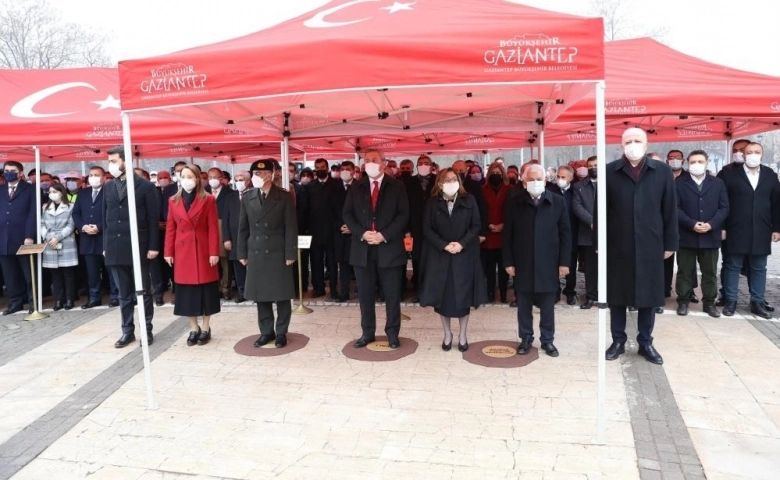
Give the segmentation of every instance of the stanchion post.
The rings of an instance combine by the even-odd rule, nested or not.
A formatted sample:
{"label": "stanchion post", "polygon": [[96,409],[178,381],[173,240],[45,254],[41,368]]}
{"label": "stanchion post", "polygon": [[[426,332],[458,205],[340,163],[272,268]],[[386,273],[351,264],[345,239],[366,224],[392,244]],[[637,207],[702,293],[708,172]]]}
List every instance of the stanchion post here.
{"label": "stanchion post", "polygon": [[36,278],[36,269],[33,256],[42,252],[45,248],[47,244],[36,244],[32,245],[22,245],[17,252],[17,255],[28,255],[30,263],[31,283],[33,297],[32,302],[33,312],[24,318],[27,321],[41,320],[49,317],[49,315],[39,311],[37,298],[38,296]]}
{"label": "stanchion post", "polygon": [[298,239],[297,260],[298,266],[299,305],[299,306],[293,309],[292,313],[298,315],[306,315],[311,313],[314,311],[304,305],[302,274],[301,249],[310,247],[312,236],[299,236]]}

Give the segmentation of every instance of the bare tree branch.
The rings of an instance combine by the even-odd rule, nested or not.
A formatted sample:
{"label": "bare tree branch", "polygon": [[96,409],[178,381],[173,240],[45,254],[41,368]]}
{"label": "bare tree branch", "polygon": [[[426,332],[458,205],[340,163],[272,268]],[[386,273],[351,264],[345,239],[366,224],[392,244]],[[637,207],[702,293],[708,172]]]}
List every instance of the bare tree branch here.
{"label": "bare tree branch", "polygon": [[660,41],[664,37],[668,29],[664,26],[650,26],[638,22],[630,17],[628,4],[623,0],[590,0],[590,13],[604,18],[605,41],[609,41],[641,37],[650,37]]}

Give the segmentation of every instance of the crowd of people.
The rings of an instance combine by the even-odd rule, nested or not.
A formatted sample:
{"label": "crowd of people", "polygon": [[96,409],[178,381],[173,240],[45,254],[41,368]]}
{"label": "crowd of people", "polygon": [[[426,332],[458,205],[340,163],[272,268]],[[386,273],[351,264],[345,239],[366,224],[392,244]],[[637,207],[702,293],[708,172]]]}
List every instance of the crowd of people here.
{"label": "crowd of people", "polygon": [[[474,162],[458,160],[449,168],[441,168],[427,155],[397,163],[375,149],[365,150],[360,167],[348,160],[332,166],[326,159],[315,160],[313,169],[289,165],[290,188],[282,188],[282,167],[274,159],[260,160],[232,176],[224,170],[177,162],[170,171],[147,172],[137,167],[133,173],[148,341],[152,342],[154,306],[164,305],[166,290],[175,293],[174,314],[191,318],[187,345],[205,345],[211,338],[211,317],[220,311],[221,301],[256,301],[260,335],[254,346],[286,346],[292,299],[312,287],[310,298],[329,297],[343,303],[356,295],[360,303],[362,332],[354,347],[361,348],[376,340],[376,301],[385,302],[388,346],[398,349],[402,298],[433,308],[442,320],[444,351],[451,350],[454,335],[450,319],[458,318],[458,350],[468,350],[467,326],[471,309],[496,301],[518,308],[519,354],[528,354],[534,342],[533,307],[538,306],[541,349],[556,357],[554,304],[577,305],[576,272],[584,272],[585,284],[580,309],[596,308],[598,296],[597,157],[546,170],[535,159],[517,167],[498,158],[484,169]],[[715,175],[705,151],[669,151],[665,157],[647,151],[647,135],[640,129],[627,129],[623,136],[623,157],[607,164],[608,303],[610,307],[613,342],[605,356],[616,360],[625,350],[626,311],[637,311],[639,353],[655,364],[663,361],[651,339],[655,317],[671,294],[675,255],[678,269],[675,288],[678,315],[688,315],[690,304],[700,301],[693,289],[701,285],[703,311],[713,317],[735,315],[740,271],[748,277],[751,313],[769,319],[774,307],[765,301],[766,265],[772,242],[780,240],[780,185],[776,172],[761,164],[762,145],[748,140],[734,141],[732,162]],[[0,263],[8,301],[4,316],[32,306],[29,262],[15,254],[20,245],[43,242],[44,295],[54,294],[54,310],[71,310],[80,294],[87,297],[82,310],[100,306],[106,290],[112,307],[121,307],[122,335],[115,346],[121,348],[136,340],[132,313],[135,301],[124,151],[119,147],[110,150],[107,167],[92,166],[86,179],[72,171],[58,178],[32,170],[25,177],[21,163],[5,161],[0,194],[7,222],[0,225]],[[311,248],[302,252],[299,279],[297,235],[311,235]],[[35,188],[41,188],[40,238],[36,240]],[[722,251],[718,299],[718,260]]]}

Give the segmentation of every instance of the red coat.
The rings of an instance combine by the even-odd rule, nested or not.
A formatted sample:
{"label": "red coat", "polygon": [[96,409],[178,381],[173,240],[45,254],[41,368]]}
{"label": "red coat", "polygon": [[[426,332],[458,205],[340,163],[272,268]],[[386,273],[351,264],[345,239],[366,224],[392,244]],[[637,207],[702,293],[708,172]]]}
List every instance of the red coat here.
{"label": "red coat", "polygon": [[[483,224],[490,225],[490,224],[497,225],[504,223],[504,212],[506,200],[509,189],[508,185],[502,184],[497,193],[490,184],[483,185],[483,193],[487,209],[487,220],[483,220]],[[481,245],[481,249],[502,249],[502,244],[503,232],[496,233],[488,231],[486,239]]]}
{"label": "red coat", "polygon": [[204,198],[195,198],[188,213],[185,209],[183,199],[175,203],[173,198],[169,199],[169,203],[164,252],[164,257],[173,257],[174,282],[181,284],[204,284],[214,282],[219,280],[218,266],[209,266],[209,256],[219,256],[219,230],[216,204],[213,196],[209,195]]}

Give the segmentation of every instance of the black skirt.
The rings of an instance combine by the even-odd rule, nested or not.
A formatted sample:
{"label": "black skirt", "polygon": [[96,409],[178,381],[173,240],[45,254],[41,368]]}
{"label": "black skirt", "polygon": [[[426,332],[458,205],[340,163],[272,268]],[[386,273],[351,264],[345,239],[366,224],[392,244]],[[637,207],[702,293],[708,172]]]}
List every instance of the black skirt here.
{"label": "black skirt", "polygon": [[459,318],[464,317],[470,314],[470,308],[458,308],[456,301],[456,293],[454,285],[454,276],[451,261],[450,262],[445,282],[444,295],[442,299],[441,306],[434,308],[435,313],[445,317],[454,318]]}
{"label": "black skirt", "polygon": [[219,282],[215,281],[207,284],[182,284],[176,283],[174,311],[174,315],[190,317],[205,316],[213,315],[220,312]]}

